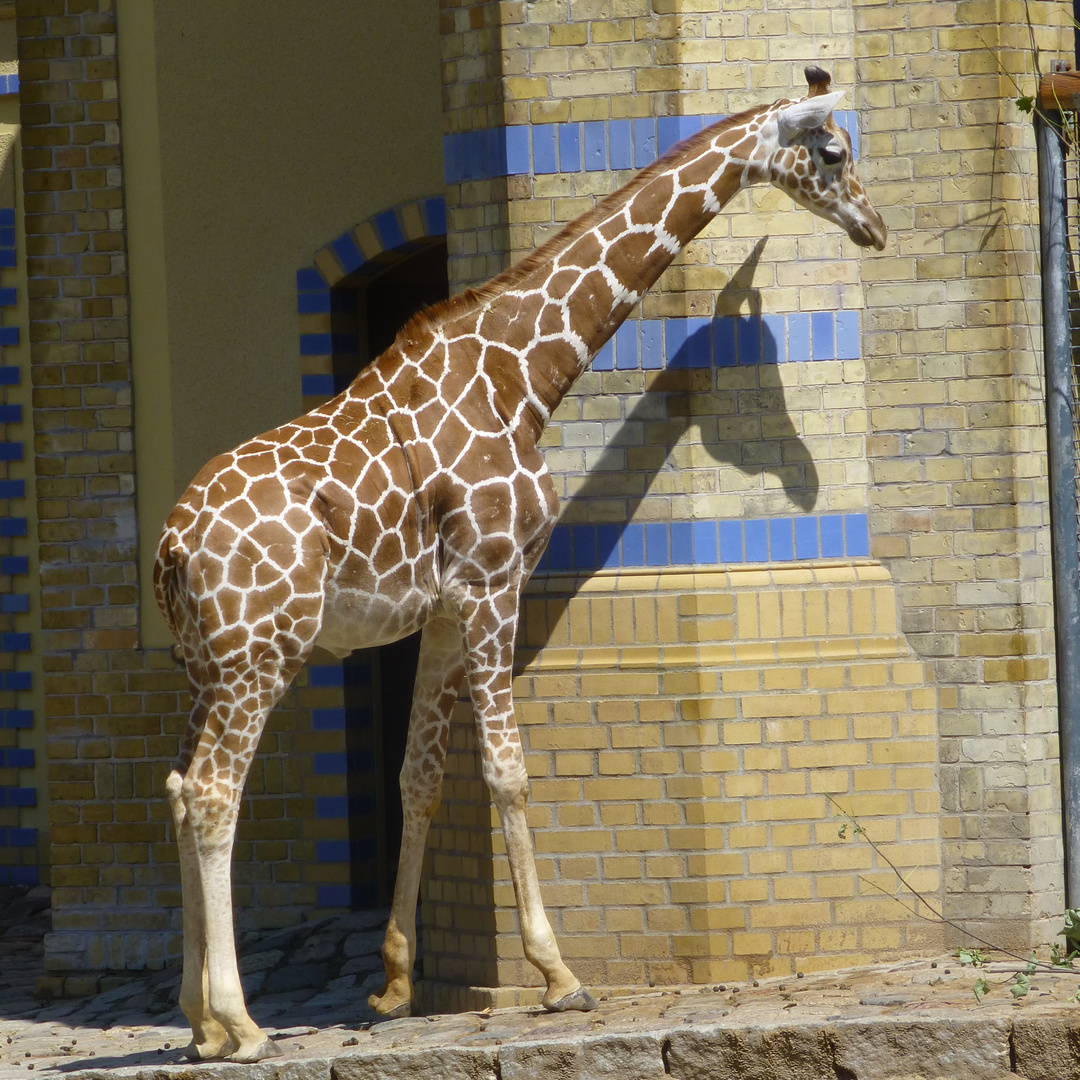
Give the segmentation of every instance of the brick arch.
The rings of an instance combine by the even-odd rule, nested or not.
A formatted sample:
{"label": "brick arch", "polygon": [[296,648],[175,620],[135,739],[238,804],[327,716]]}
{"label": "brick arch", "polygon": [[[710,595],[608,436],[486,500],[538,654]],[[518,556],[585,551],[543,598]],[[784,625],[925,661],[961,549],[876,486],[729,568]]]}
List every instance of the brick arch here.
{"label": "brick arch", "polygon": [[[315,253],[311,266],[297,271],[297,282],[303,404],[305,411],[316,407],[342,388],[334,377],[335,358],[358,351],[359,333],[353,283],[372,281],[413,253],[446,237],[446,207],[441,195],[403,204],[383,211],[350,228]],[[357,730],[369,727],[374,721],[369,703],[373,678],[370,664],[359,661],[347,664],[324,657],[308,666],[306,679],[299,679],[301,706],[311,709],[312,726],[321,747],[312,757],[311,768],[317,792],[314,801],[315,821],[311,824],[315,865],[307,870],[319,908],[370,907],[378,898],[356,892],[351,869],[354,859],[369,860],[372,854],[350,838],[350,819],[366,812],[349,789],[350,756],[354,768],[363,754],[356,754]]]}
{"label": "brick arch", "polygon": [[429,243],[446,237],[446,205],[442,196],[432,196],[400,205],[380,212],[348,229],[315,253],[312,265],[297,272],[302,391],[304,410],[316,407],[336,392],[333,356],[355,348],[356,330],[355,316],[343,301],[343,293],[334,289],[348,278],[374,277]]}

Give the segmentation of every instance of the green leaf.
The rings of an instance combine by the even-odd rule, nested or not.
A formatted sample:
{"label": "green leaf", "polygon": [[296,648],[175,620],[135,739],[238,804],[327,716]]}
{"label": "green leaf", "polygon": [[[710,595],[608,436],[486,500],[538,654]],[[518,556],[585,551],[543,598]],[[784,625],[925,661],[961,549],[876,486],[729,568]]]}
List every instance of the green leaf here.
{"label": "green leaf", "polygon": [[848,826],[845,822],[838,830],[838,835],[840,839],[845,839]]}
{"label": "green leaf", "polygon": [[1080,912],[1076,909],[1069,909],[1064,912],[1065,924],[1059,935],[1064,937],[1068,945],[1068,953],[1074,953],[1080,950]]}
{"label": "green leaf", "polygon": [[973,991],[977,1001],[980,1004],[984,996],[988,993],[989,987],[985,979],[981,977],[974,983]]}
{"label": "green leaf", "polygon": [[1030,980],[1026,974],[1022,973],[1018,973],[1009,988],[1010,992],[1014,999],[1018,999],[1026,995],[1030,989]]}
{"label": "green leaf", "polygon": [[1021,96],[1015,99],[1015,103],[1020,111],[1026,114],[1033,113],[1035,104],[1034,97],[1030,96]]}
{"label": "green leaf", "polygon": [[1070,1003],[1080,1004],[1080,987],[1078,987],[1077,991],[1066,1000]]}
{"label": "green leaf", "polygon": [[969,965],[977,967],[983,966],[987,962],[987,958],[979,949],[974,949],[960,948],[957,954],[959,960],[962,965]]}

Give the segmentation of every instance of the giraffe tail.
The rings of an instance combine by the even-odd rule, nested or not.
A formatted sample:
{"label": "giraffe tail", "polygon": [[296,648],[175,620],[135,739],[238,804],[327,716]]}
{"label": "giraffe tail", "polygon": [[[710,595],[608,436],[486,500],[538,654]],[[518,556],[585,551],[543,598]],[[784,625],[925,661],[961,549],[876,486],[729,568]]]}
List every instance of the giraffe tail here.
{"label": "giraffe tail", "polygon": [[159,546],[154,569],[154,587],[157,604],[176,643],[172,646],[171,654],[175,663],[186,666],[177,617],[177,606],[180,602],[181,569],[187,564],[187,553],[176,530],[166,524]]}

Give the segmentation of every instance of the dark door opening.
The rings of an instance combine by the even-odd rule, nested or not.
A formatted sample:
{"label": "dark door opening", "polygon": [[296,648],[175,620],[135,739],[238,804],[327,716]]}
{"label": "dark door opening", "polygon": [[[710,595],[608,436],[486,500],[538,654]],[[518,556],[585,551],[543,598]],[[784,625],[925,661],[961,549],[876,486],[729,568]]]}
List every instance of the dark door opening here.
{"label": "dark door opening", "polygon": [[[404,758],[420,640],[419,633],[379,648],[355,652],[345,662],[351,893],[354,908],[380,907],[390,903],[399,860],[402,817],[398,777]],[[340,296],[334,310],[344,332],[335,339],[347,345],[334,353],[335,381],[343,388],[364,366],[391,345],[399,330],[416,311],[449,297],[446,239],[440,239],[392,261],[379,275],[351,276],[334,289]]]}

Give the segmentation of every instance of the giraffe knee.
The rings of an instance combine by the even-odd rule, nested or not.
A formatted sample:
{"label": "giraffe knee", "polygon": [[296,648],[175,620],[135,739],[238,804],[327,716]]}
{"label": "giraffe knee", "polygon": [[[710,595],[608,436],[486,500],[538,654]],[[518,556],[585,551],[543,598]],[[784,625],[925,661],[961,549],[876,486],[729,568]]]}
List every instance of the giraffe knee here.
{"label": "giraffe knee", "polygon": [[517,804],[524,806],[528,796],[528,777],[523,764],[508,768],[497,768],[485,760],[484,765],[484,774],[493,802],[498,810]]}

